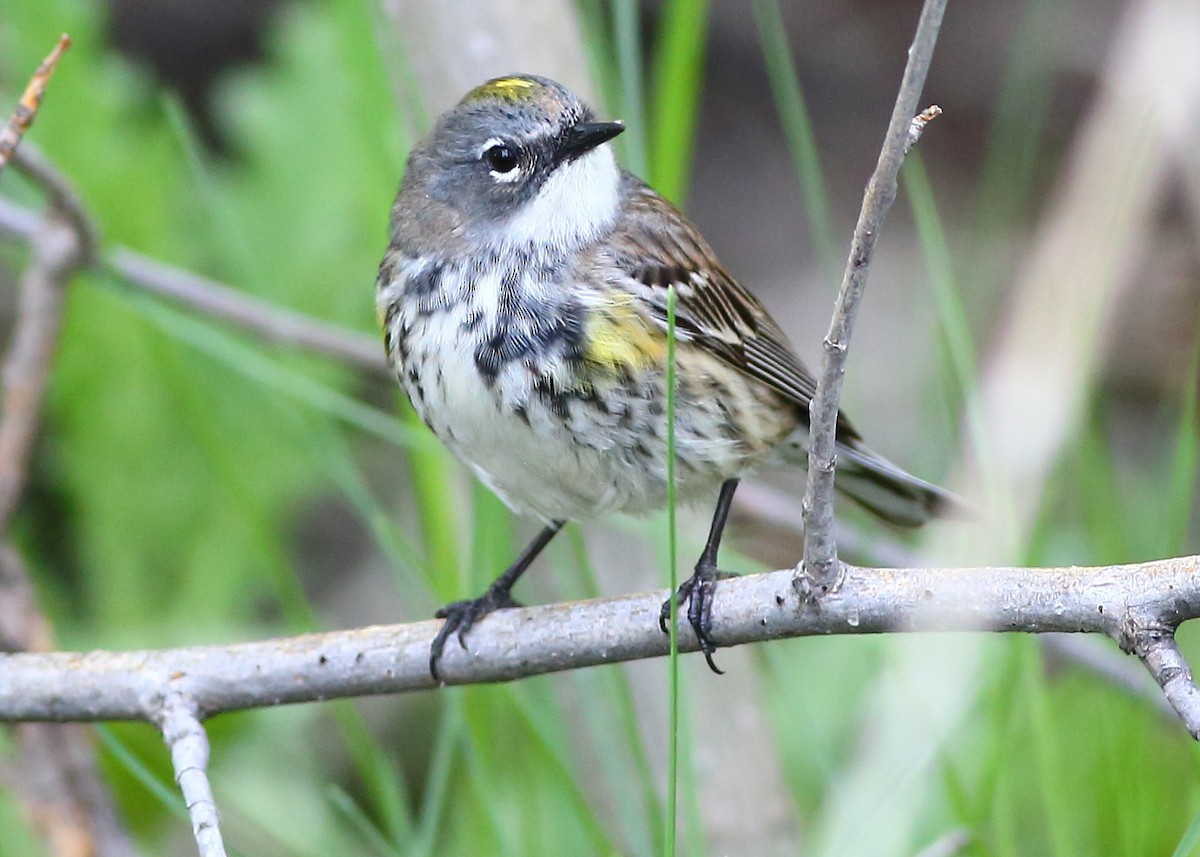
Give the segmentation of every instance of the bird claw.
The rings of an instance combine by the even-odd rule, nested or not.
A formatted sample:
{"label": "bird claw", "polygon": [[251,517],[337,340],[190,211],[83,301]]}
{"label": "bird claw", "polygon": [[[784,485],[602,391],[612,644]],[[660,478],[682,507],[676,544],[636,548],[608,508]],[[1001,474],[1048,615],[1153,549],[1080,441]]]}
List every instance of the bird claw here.
{"label": "bird claw", "polygon": [[[711,610],[716,584],[720,578],[734,576],[718,570],[714,567],[701,565],[696,567],[694,574],[680,585],[672,600],[681,608],[686,604],[686,614],[689,624],[693,630],[709,668],[718,675],[724,673],[716,666],[712,656],[717,647],[712,635],[712,623]],[[667,624],[670,618],[672,601],[669,597],[661,606],[659,620],[660,629],[665,633],[669,633]]]}
{"label": "bird claw", "polygon": [[454,602],[441,608],[435,613],[435,617],[446,620],[430,645],[429,672],[436,682],[441,682],[438,666],[443,655],[445,646],[451,636],[456,636],[461,647],[466,650],[465,635],[477,622],[495,610],[521,607],[522,605],[515,601],[507,589],[489,588],[482,596],[476,599]]}

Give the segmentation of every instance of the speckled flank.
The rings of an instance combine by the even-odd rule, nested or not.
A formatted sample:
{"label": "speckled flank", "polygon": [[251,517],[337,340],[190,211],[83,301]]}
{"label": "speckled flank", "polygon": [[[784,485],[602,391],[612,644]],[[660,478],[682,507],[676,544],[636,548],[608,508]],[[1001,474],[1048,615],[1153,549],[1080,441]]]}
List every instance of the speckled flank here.
{"label": "speckled flank", "polygon": [[[488,274],[446,264],[433,268],[411,261],[400,267],[414,272],[380,291],[391,345],[390,356],[399,379],[421,417],[448,447],[514,508],[547,518],[586,517],[616,510],[638,512],[665,503],[665,334],[645,318],[632,316],[633,309],[589,289],[564,289],[552,279],[564,268],[543,257],[527,261],[545,277],[538,289],[521,290],[508,272]],[[761,463],[795,425],[788,406],[765,385],[751,383],[733,388],[721,380],[730,371],[716,358],[681,342],[677,431],[680,495],[699,495]],[[583,332],[617,323],[639,331],[632,345],[603,347],[604,360],[585,347]],[[482,337],[463,337],[459,329],[469,318],[482,330]],[[753,441],[738,427],[754,424]],[[431,289],[430,276],[441,282]]]}

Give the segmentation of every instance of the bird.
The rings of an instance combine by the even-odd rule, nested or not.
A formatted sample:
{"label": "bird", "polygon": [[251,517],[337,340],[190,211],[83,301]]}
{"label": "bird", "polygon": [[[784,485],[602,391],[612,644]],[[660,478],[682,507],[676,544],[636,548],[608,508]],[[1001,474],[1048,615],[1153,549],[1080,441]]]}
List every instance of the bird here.
{"label": "bird", "polygon": [[[411,150],[390,216],[389,238],[376,281],[377,308],[389,364],[420,418],[460,461],[515,512],[540,519],[543,529],[480,597],[447,604],[435,614],[444,621],[430,647],[429,671],[436,682],[447,641],[455,636],[465,649],[469,630],[491,611],[519,606],[512,587],[566,522],[617,513],[645,514],[667,502],[667,406],[668,290],[674,289],[676,493],[682,502],[716,497],[712,525],[693,573],[663,605],[658,624],[666,632],[672,597],[685,613],[709,666],[717,672],[710,606],[721,573],[718,550],[738,481],[771,461],[806,465],[809,410],[817,383],[762,303],[724,268],[696,225],[661,195],[618,164],[610,142],[625,129],[623,122],[603,121],[570,89],[544,76],[515,73],[489,80],[466,93]],[[901,469],[867,447],[846,417],[838,415],[836,488],[889,524],[913,528],[960,505],[956,496]]]}

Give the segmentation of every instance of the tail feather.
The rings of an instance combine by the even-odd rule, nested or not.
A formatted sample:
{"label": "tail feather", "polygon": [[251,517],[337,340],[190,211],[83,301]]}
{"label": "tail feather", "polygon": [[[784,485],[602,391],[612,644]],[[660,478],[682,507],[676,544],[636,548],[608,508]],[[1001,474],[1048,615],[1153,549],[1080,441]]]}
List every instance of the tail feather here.
{"label": "tail feather", "polygon": [[[839,441],[837,445],[837,461],[835,485],[838,490],[879,518],[895,526],[910,528],[919,527],[935,517],[951,517],[957,515],[969,515],[970,505],[953,493],[912,475],[860,444],[850,444]],[[807,467],[807,443],[798,440],[788,448],[787,461]]]}

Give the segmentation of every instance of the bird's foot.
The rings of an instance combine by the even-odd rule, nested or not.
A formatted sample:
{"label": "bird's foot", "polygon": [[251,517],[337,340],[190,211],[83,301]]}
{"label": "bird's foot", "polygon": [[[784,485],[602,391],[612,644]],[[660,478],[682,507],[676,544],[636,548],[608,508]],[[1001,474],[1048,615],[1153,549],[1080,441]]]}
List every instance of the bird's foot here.
{"label": "bird's foot", "polygon": [[[717,674],[724,674],[716,665],[712,657],[717,645],[712,637],[712,621],[711,612],[713,595],[718,580],[736,576],[730,573],[720,571],[714,566],[701,564],[696,566],[693,576],[682,583],[675,594],[674,603],[682,609],[686,604],[686,615],[710,669]],[[669,633],[668,627],[673,599],[668,599],[661,607],[659,619],[660,628],[665,633]]]}
{"label": "bird's foot", "polygon": [[495,610],[519,607],[523,606],[513,599],[508,589],[492,586],[478,599],[454,602],[443,607],[436,612],[435,618],[446,619],[430,646],[429,671],[434,680],[440,683],[441,679],[438,668],[447,642],[452,635],[456,635],[460,646],[465,649],[465,635],[477,622]]}

